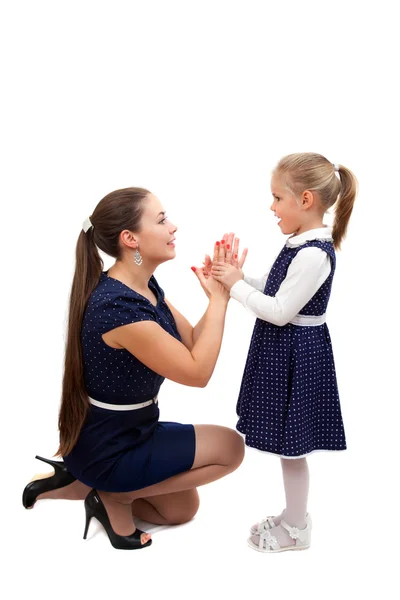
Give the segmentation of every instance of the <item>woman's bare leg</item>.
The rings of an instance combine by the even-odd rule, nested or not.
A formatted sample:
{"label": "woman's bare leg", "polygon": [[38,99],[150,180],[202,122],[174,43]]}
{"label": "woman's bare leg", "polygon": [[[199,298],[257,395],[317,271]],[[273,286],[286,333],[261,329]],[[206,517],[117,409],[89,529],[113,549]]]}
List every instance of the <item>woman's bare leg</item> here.
{"label": "woman's bare leg", "polygon": [[[237,469],[244,457],[244,446],[242,438],[234,431],[228,428],[214,425],[195,425],[196,451],[192,469],[159,483],[137,491],[128,493],[113,493],[99,492],[108,513],[114,531],[121,535],[130,535],[135,529],[132,515],[142,519],[159,524],[174,524],[188,521],[196,514],[199,503],[196,487],[209,483],[223,477]],[[38,499],[59,499],[84,500],[91,488],[76,480],[68,486],[39,495]],[[143,544],[151,537],[145,533],[142,537]]]}
{"label": "woman's bare leg", "polygon": [[196,487],[185,491],[144,498],[139,498],[133,501],[132,506],[132,513],[134,517],[151,523],[165,525],[172,525],[185,523],[191,520],[197,512],[199,507],[199,497]]}
{"label": "woman's bare leg", "polygon": [[[76,479],[75,481],[68,485],[64,487],[54,490],[46,492],[37,496],[37,500],[48,499],[56,499],[79,500],[84,500],[90,491],[92,489]],[[52,473],[44,474],[39,474],[34,476],[31,481],[43,479],[50,477],[54,474],[54,470]]]}
{"label": "woman's bare leg", "polygon": [[132,516],[132,503],[139,499],[153,498],[149,503],[153,503],[155,496],[166,495],[193,489],[221,478],[237,469],[243,460],[244,454],[244,445],[243,440],[239,434],[229,428],[213,425],[195,425],[196,449],[194,463],[190,470],[174,476],[164,481],[133,492],[123,493],[113,493],[99,492],[108,514],[112,526],[115,532],[120,535],[130,535],[134,526]]}

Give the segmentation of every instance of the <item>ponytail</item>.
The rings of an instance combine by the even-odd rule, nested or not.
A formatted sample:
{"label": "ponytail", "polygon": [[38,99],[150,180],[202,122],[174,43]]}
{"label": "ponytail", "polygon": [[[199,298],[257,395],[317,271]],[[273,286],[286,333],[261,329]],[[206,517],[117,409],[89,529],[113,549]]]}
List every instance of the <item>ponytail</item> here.
{"label": "ponytail", "polygon": [[348,223],[353,209],[354,203],[357,193],[357,180],[350,170],[340,165],[338,171],[340,176],[341,186],[338,198],[334,206],[335,212],[332,236],[335,249],[340,249],[340,245],[346,234]]}
{"label": "ponytail", "polygon": [[76,245],[76,265],[70,297],[67,340],[65,354],[65,363],[62,390],[62,398],[59,419],[60,442],[57,454],[63,456],[69,454],[76,444],[80,432],[86,418],[89,406],[88,396],[85,386],[83,356],[81,340],[81,330],[85,309],[89,298],[99,281],[104,265],[93,239],[94,233],[93,226],[87,232],[81,231]]}

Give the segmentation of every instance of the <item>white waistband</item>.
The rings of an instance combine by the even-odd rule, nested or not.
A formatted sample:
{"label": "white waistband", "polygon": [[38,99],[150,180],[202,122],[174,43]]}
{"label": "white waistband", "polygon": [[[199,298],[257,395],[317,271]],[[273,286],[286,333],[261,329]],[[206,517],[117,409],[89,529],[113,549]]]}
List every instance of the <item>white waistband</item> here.
{"label": "white waistband", "polygon": [[290,323],[295,325],[302,326],[318,326],[324,324],[326,321],[326,313],[319,316],[307,315],[303,315],[299,314],[295,316],[293,320],[290,321]]}
{"label": "white waistband", "polygon": [[98,401],[90,397],[89,398],[89,402],[93,405],[100,408],[108,410],[117,411],[128,411],[137,410],[148,406],[153,403],[157,404],[158,400],[158,395],[156,397],[148,401],[136,404],[122,405],[111,404]]}

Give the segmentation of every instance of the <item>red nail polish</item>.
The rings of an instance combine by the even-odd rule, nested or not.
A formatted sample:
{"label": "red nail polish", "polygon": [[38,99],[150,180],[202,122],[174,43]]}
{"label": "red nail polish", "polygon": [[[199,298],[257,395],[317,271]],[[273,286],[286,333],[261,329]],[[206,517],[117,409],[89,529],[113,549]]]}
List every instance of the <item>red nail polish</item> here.
{"label": "red nail polish", "polygon": [[217,240],[216,245],[219,246],[220,244],[219,240],[218,242]]}
{"label": "red nail polish", "polygon": [[234,258],[237,259],[238,255],[236,254],[235,253]]}
{"label": "red nail polish", "polygon": [[196,267],[192,266],[191,269],[194,273],[196,271]]}
{"label": "red nail polish", "polygon": [[222,245],[225,244],[225,240],[221,240],[221,243]]}
{"label": "red nail polish", "polygon": [[228,244],[227,243],[226,247],[229,251],[230,248],[230,245]]}

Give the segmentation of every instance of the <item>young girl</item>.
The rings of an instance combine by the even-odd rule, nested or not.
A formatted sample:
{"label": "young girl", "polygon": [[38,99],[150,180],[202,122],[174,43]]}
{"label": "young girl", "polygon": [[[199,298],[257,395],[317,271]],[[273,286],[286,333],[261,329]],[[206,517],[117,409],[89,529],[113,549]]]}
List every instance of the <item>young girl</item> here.
{"label": "young girl", "polygon": [[[311,521],[307,508],[309,477],[306,455],[318,450],[345,451],[346,444],[338,393],[331,343],[325,316],[335,270],[335,249],[339,249],[347,228],[357,191],[357,181],[351,171],[340,165],[334,165],[320,154],[302,153],[285,156],[274,170],[271,183],[273,201],[271,208],[283,234],[291,234],[269,272],[261,279],[245,278],[240,266],[214,259],[211,274],[229,290],[231,295],[257,316],[237,404],[238,431],[244,434],[246,445],[281,457],[287,508],[278,516],[268,517],[252,526],[248,543],[253,549],[264,552],[307,549],[310,545]],[[324,213],[335,204],[336,208],[333,229],[323,224]],[[232,248],[232,240],[228,238],[227,248]]]}

